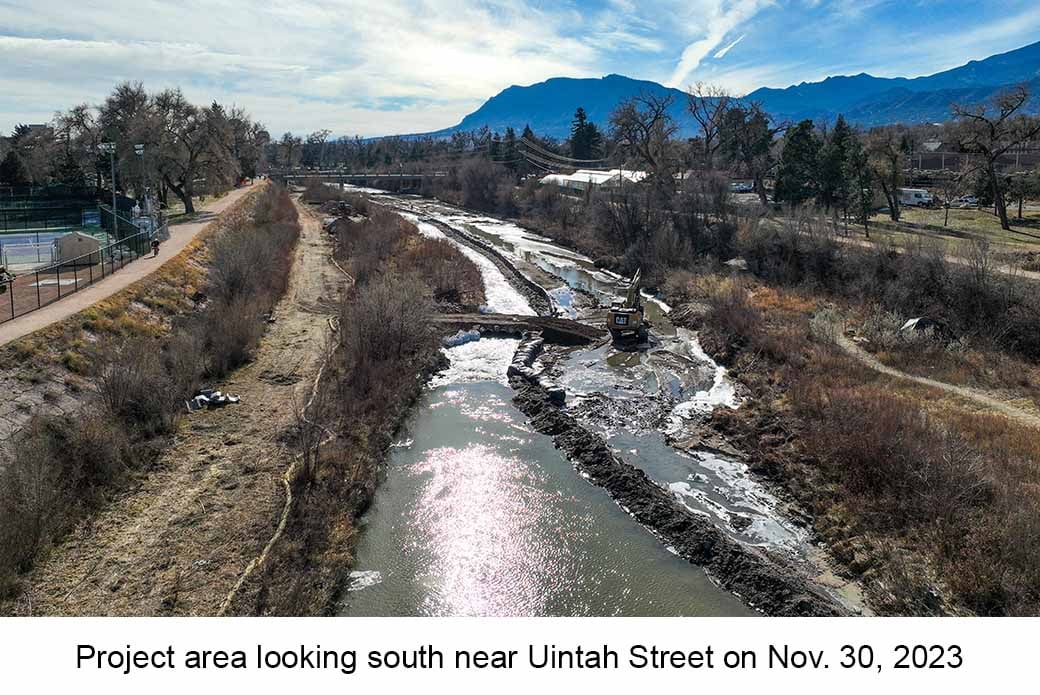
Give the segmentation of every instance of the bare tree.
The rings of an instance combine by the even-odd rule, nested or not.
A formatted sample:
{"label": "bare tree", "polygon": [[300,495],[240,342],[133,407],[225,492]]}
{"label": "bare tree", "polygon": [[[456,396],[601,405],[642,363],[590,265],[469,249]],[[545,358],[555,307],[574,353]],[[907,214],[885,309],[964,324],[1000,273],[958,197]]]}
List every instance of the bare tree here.
{"label": "bare tree", "polygon": [[947,173],[942,176],[938,183],[943,196],[944,218],[944,226],[948,226],[949,220],[949,212],[954,199],[963,194],[966,187],[967,176],[972,172],[968,167],[959,172],[953,173]]}
{"label": "bare tree", "polygon": [[789,127],[787,123],[773,123],[770,116],[756,103],[745,104],[733,102],[722,115],[719,128],[720,151],[731,166],[743,171],[752,178],[754,190],[763,206],[768,205],[764,179],[776,163],[773,153],[773,147],[778,135]]}
{"label": "bare tree", "polygon": [[998,162],[1003,155],[1040,135],[1040,119],[1023,115],[1019,113],[1029,99],[1029,90],[1024,84],[998,93],[989,103],[971,106],[953,105],[952,111],[959,124],[958,132],[960,143],[965,150],[980,157],[992,191],[996,211],[1003,229],[1010,230],[1005,193],[1005,184],[997,173]]}
{"label": "bare tree", "polygon": [[874,177],[879,183],[887,202],[891,219],[898,222],[900,218],[899,189],[903,179],[903,171],[906,154],[902,145],[903,140],[896,128],[878,128],[869,134],[866,144],[869,166]]}
{"label": "bare tree", "polygon": [[324,168],[326,144],[332,132],[327,129],[322,129],[312,133],[307,137],[305,150],[307,153],[305,164],[310,165],[316,164],[319,168]]}
{"label": "bare tree", "polygon": [[225,184],[237,174],[237,163],[233,156],[233,133],[222,108],[216,104],[202,109],[188,102],[179,89],[163,91],[152,100],[153,118],[157,119],[158,127],[153,131],[158,134],[159,152],[157,167],[164,182],[184,204],[186,213],[193,213],[196,181],[203,175],[213,184]]}
{"label": "bare tree", "polygon": [[621,148],[649,169],[657,178],[670,176],[669,150],[669,141],[678,129],[669,112],[674,100],[671,95],[660,95],[643,92],[621,103],[610,117],[613,135]]}
{"label": "bare tree", "polygon": [[698,82],[689,90],[687,109],[700,127],[702,135],[702,149],[704,166],[709,169],[714,168],[714,161],[715,155],[720,146],[720,129],[723,117],[730,105],[731,98],[722,87]]}
{"label": "bare tree", "polygon": [[298,164],[302,153],[302,138],[294,136],[289,131],[283,134],[279,143],[280,155],[284,166],[291,169]]}

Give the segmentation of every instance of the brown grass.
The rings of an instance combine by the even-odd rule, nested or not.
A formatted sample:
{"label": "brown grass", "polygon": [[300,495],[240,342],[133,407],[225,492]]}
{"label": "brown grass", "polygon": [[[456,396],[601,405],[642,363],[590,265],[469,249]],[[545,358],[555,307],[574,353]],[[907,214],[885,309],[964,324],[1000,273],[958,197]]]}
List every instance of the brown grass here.
{"label": "brown grass", "polygon": [[[155,457],[163,437],[173,432],[183,405],[203,376],[215,376],[249,359],[264,329],[263,316],[286,289],[288,260],[299,231],[295,209],[285,190],[267,187],[256,196],[251,210],[197,241],[198,245],[147,279],[50,329],[21,341],[12,350],[42,361],[53,352],[69,367],[91,375],[95,398],[88,398],[77,415],[38,416],[15,440],[12,460],[4,467],[0,490],[0,574],[0,596],[16,591],[18,574],[29,568],[37,554],[103,501],[130,470],[146,468]],[[149,290],[152,282],[168,285],[178,279],[196,279],[215,298],[204,311],[162,316],[146,303],[154,294]],[[256,271],[243,278],[228,271],[240,268],[230,260],[250,259],[262,267],[281,272],[276,278]],[[209,272],[191,267],[187,258],[198,259],[206,242],[217,249]],[[239,284],[227,286],[233,276]],[[227,328],[245,325],[239,332]]]}
{"label": "brown grass", "polygon": [[[815,515],[818,530],[870,587],[878,609],[894,613],[971,612],[988,615],[1037,615],[1040,611],[1040,440],[1033,429],[996,414],[980,412],[940,391],[881,375],[857,363],[813,333],[810,319],[822,307],[801,292],[728,279],[702,282],[709,290],[701,293],[709,308],[701,320],[705,345],[734,346],[730,351],[716,350],[754,391],[754,401],[738,412],[719,415],[720,424],[747,447],[758,449],[758,470],[771,473]],[[788,433],[777,439],[776,430]]]}

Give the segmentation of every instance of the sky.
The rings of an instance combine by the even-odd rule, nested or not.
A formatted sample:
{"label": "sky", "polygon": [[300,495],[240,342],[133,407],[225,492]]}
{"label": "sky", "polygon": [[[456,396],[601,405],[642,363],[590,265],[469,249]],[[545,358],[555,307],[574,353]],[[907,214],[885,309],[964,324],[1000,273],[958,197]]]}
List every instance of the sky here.
{"label": "sky", "polygon": [[192,101],[243,106],[276,136],[288,130],[301,135],[326,127],[335,134],[368,136],[428,131],[450,126],[502,89],[560,76],[595,77],[616,73],[684,88],[698,81],[721,85],[739,95],[761,86],[781,87],[843,73],[914,77],[932,73],[1040,40],[1040,3],[1032,0],[497,0],[180,0],[171,3],[154,0],[0,0],[0,132],[7,133],[18,123],[45,123],[56,111],[81,103],[98,104],[120,80],[142,81],[150,91],[179,85]]}

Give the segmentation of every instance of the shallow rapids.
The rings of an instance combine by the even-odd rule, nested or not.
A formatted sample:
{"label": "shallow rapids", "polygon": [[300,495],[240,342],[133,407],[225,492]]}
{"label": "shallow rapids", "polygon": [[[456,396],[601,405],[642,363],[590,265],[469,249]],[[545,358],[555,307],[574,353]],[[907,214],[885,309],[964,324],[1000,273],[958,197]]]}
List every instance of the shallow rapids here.
{"label": "shallow rapids", "polygon": [[[341,607],[344,615],[727,615],[751,613],[737,598],[715,586],[700,569],[677,557],[612,501],[605,491],[586,482],[554,447],[550,438],[534,432],[514,406],[505,373],[518,341],[486,337],[445,348],[451,366],[435,376],[399,444],[390,451],[386,477],[365,517],[352,586]],[[746,465],[711,449],[680,451],[668,442],[685,437],[712,408],[739,408],[740,400],[724,369],[705,355],[694,334],[669,323],[665,304],[648,298],[647,311],[653,322],[654,344],[647,352],[619,352],[608,346],[572,350],[559,361],[552,376],[567,389],[567,408],[592,430],[601,433],[626,461],[640,468],[694,512],[710,515],[716,524],[741,542],[801,553],[805,533],[782,518],[777,501],[749,475]],[[491,261],[422,220],[434,219],[489,242],[523,268],[533,266],[560,283],[547,289],[559,315],[590,319],[613,299],[619,277],[596,267],[590,259],[512,224],[425,201],[389,196],[383,199],[411,217],[423,234],[449,239],[477,264],[484,278],[488,311],[532,315],[531,307]]]}

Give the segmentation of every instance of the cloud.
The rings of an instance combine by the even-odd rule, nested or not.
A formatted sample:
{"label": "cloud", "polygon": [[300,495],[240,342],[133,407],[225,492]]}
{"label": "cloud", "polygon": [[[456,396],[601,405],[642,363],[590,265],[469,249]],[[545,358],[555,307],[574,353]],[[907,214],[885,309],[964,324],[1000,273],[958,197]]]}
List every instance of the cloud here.
{"label": "cloud", "polygon": [[179,85],[196,102],[219,101],[244,107],[275,132],[306,132],[328,127],[338,134],[374,135],[432,130],[452,125],[491,96],[513,84],[530,84],[556,76],[590,77],[615,72],[683,87],[691,79],[708,79],[744,92],[765,84],[777,86],[844,72],[912,75],[933,72],[1035,40],[1040,13],[1033,0],[1007,0],[999,4],[920,0],[914,4],[915,20],[907,25],[905,9],[893,0],[523,0],[284,0],[278,3],[240,0],[105,0],[77,4],[66,0],[0,0],[0,132],[7,132],[18,122],[40,122],[75,103],[100,103],[117,81],[141,80],[150,91]]}
{"label": "cloud", "polygon": [[[667,82],[668,86],[677,87],[681,86],[711,52],[718,48],[727,35],[753,17],[762,9],[773,4],[770,0],[737,0],[730,2],[717,1],[709,5],[706,24],[700,28],[701,38],[688,44],[682,52],[679,60]],[[724,56],[728,47],[721,52]]]}
{"label": "cloud", "polygon": [[[8,91],[0,95],[0,113],[40,120],[75,103],[100,101],[118,80],[142,80],[149,89],[178,85],[199,101],[220,100],[245,106],[274,130],[328,127],[339,133],[384,134],[389,126],[423,130],[450,125],[494,93],[512,84],[530,84],[555,75],[594,76],[604,53],[617,50],[660,51],[661,44],[639,29],[588,31],[592,23],[566,5],[546,10],[517,0],[291,0],[265,5],[224,1],[184,0],[176,4],[151,0],[134,3],[108,0],[86,8],[59,0],[26,0],[24,4],[0,3],[0,58]],[[12,94],[33,93],[32,102],[12,103]],[[4,131],[14,125],[9,121],[0,124]]]}
{"label": "cloud", "polygon": [[742,34],[742,35],[732,42],[723,48],[716,52],[713,56],[714,59],[721,59],[725,57],[727,53],[743,40],[746,36],[746,34]]}

